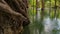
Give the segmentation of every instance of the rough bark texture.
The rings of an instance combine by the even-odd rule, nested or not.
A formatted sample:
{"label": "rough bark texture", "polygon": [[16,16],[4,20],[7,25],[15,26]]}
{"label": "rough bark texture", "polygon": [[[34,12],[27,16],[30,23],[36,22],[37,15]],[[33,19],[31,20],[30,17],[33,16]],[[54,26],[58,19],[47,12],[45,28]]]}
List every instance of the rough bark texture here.
{"label": "rough bark texture", "polygon": [[28,6],[27,0],[0,0],[0,34],[22,34],[23,28],[23,26],[28,25],[30,22],[28,16],[27,10]]}

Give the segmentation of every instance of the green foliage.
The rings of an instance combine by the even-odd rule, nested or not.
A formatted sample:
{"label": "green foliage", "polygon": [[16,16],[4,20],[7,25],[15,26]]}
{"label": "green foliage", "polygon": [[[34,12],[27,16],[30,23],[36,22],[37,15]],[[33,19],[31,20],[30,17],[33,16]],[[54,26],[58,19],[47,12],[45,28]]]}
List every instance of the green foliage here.
{"label": "green foliage", "polygon": [[29,0],[29,5],[30,3],[31,7],[36,7],[36,0]]}
{"label": "green foliage", "polygon": [[[35,16],[36,14],[36,0],[29,0],[29,5],[32,7],[29,7],[29,15],[31,16]],[[45,0],[45,8],[51,8],[55,6],[55,0]],[[54,9],[50,11],[50,17],[53,18],[54,18],[54,14],[55,10]],[[57,14],[57,18],[60,18],[60,10],[59,9],[57,10],[56,8],[57,12],[56,10]],[[56,0],[56,4],[59,8],[60,6],[60,0]],[[48,12],[50,9],[49,10],[45,11],[47,10],[44,10],[44,14],[45,16],[48,15]],[[41,0],[37,3],[39,4],[39,8],[43,7],[42,6]],[[50,6],[50,4],[51,4],[51,5]],[[34,9],[33,10],[33,8],[34,8]],[[58,11],[59,11],[59,12],[58,13]]]}
{"label": "green foliage", "polygon": [[32,7],[30,8],[29,9],[29,15],[32,16],[36,15],[36,9]]}

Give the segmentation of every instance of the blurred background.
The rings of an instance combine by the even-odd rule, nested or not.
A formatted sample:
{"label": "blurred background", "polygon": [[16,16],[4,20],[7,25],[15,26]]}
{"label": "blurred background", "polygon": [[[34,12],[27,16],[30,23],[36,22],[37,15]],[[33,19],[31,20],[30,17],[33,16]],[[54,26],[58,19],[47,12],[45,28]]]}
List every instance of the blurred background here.
{"label": "blurred background", "polygon": [[[26,32],[29,32],[26,34],[30,33],[31,34],[60,34],[60,0],[28,0],[29,2],[28,1],[29,5],[28,3],[29,7],[28,9],[29,17],[31,22],[29,26],[29,31]],[[25,29],[27,30],[27,28]]]}

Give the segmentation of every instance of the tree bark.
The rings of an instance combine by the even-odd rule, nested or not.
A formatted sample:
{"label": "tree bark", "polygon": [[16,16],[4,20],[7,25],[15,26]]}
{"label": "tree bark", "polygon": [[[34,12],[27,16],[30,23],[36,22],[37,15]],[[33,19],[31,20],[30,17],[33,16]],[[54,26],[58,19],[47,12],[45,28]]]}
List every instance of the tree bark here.
{"label": "tree bark", "polygon": [[0,30],[3,30],[0,32],[0,34],[2,34],[1,32],[3,32],[3,34],[17,34],[21,34],[22,30],[23,30],[23,26],[28,25],[30,23],[27,11],[27,8],[28,6],[26,2],[23,1],[25,0],[0,0],[0,28],[1,26]]}

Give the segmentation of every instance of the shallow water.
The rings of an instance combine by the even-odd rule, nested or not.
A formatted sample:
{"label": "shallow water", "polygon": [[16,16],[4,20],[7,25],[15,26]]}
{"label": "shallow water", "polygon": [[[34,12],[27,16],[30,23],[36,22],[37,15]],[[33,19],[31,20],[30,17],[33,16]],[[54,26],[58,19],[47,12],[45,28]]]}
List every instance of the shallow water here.
{"label": "shallow water", "polygon": [[[30,34],[60,34],[60,19],[56,17],[52,18],[51,19],[49,15],[48,14],[45,18],[44,15],[42,20],[41,21],[40,11],[38,11],[37,17],[37,19],[35,15],[33,19],[32,17],[33,21],[32,19],[31,22],[29,29],[30,27]],[[49,12],[46,13],[49,14]],[[46,11],[48,11],[47,9]]]}
{"label": "shallow water", "polygon": [[[56,19],[55,17],[54,19],[51,20],[49,17],[43,19],[43,22],[42,23],[43,23],[43,25],[41,25],[41,22],[38,23],[38,22],[32,23],[33,25],[30,25],[30,29],[32,29],[30,30],[32,32],[31,34],[39,34],[40,33],[40,34],[60,34],[60,19]],[[42,30],[42,33],[41,33],[41,31],[38,30],[44,29]],[[42,26],[44,26],[42,27]]]}

